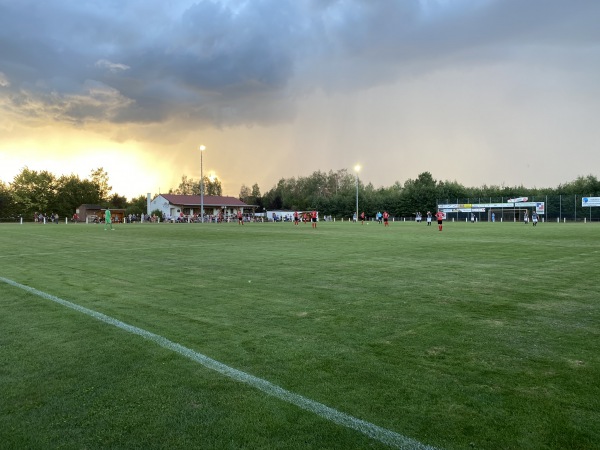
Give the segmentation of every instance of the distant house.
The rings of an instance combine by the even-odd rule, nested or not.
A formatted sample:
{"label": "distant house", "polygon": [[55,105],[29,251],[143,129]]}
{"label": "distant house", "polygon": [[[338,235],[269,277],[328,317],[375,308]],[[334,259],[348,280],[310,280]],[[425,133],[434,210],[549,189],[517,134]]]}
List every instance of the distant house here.
{"label": "distant house", "polygon": [[[201,195],[196,195],[159,194],[148,204],[149,214],[153,211],[157,210],[161,211],[164,216],[171,218],[196,216],[200,216],[201,204]],[[253,205],[248,205],[242,201],[234,197],[222,196],[209,196],[205,195],[203,201],[204,210],[205,216],[218,216],[222,214],[225,217],[235,215],[239,212],[243,214],[253,213],[256,207]]]}

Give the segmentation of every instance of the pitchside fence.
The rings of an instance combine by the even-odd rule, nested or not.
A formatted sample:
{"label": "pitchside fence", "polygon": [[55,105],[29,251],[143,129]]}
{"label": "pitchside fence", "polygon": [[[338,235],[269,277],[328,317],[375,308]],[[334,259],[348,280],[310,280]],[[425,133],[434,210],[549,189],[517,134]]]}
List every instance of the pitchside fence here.
{"label": "pitchside fence", "polygon": [[[590,203],[583,200],[598,197],[593,195],[549,195],[547,196],[527,196],[527,203],[543,203],[544,213],[539,215],[539,220],[547,222],[600,222],[600,204],[593,206],[582,206]],[[474,206],[472,211],[467,208],[456,208],[462,211],[447,212],[447,220],[469,221],[473,213],[477,221],[490,221],[493,212],[496,222],[505,221],[522,221],[526,211],[530,219],[536,208],[531,206],[521,206],[518,201],[513,207],[489,207],[482,211]],[[502,197],[474,197],[470,198],[438,199],[437,204],[477,205],[488,204],[503,204],[507,203],[514,198]]]}
{"label": "pitchside fence", "polygon": [[[529,203],[544,202],[544,214],[540,214],[540,221],[565,222],[600,222],[600,202],[593,206],[583,206],[585,198],[600,198],[593,195],[550,195],[546,196],[527,196]],[[447,219],[452,220],[470,221],[471,213],[475,214],[476,221],[490,221],[492,212],[494,213],[496,221],[521,221],[526,211],[531,219],[531,214],[536,208],[521,206],[517,202],[513,208],[488,208],[484,211],[477,211],[477,207],[472,210],[465,210],[447,213]],[[507,197],[473,197],[471,198],[451,198],[437,199],[437,204],[456,204],[460,205],[479,204],[500,204],[507,203],[511,199]],[[10,223],[33,222],[33,217],[29,215],[21,217],[20,215],[9,217],[3,215],[0,210],[0,223]],[[414,216],[410,217],[395,217],[394,220],[414,220]],[[426,211],[422,211],[422,218],[425,222]],[[65,218],[61,217],[60,223],[65,224]]]}

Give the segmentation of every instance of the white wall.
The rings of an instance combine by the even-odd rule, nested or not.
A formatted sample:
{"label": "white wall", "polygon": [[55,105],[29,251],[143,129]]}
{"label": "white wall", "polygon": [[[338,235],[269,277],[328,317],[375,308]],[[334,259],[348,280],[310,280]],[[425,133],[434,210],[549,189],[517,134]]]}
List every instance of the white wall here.
{"label": "white wall", "polygon": [[150,202],[148,214],[155,210],[159,210],[165,215],[172,216],[169,206],[169,202],[163,197],[159,195]]}

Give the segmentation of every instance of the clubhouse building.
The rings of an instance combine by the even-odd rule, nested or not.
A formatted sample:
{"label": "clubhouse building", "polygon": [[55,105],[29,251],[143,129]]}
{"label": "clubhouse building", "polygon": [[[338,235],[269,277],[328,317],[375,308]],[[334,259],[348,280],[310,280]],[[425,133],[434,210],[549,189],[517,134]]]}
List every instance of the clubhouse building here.
{"label": "clubhouse building", "polygon": [[[200,216],[201,208],[201,195],[193,195],[160,194],[151,200],[148,196],[147,214],[157,210],[162,212],[163,216],[174,219],[182,217],[189,217]],[[234,197],[222,196],[209,196],[205,195],[203,199],[204,212],[205,216],[212,217],[216,217],[220,216],[224,217],[237,216],[238,211],[245,215],[253,214],[256,208],[254,205],[248,205],[242,201]]]}

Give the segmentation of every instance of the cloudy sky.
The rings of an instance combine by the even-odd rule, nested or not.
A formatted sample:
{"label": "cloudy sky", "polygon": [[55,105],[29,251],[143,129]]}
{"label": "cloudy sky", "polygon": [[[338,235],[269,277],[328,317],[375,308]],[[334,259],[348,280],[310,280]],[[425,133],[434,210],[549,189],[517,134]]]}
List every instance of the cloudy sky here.
{"label": "cloudy sky", "polygon": [[130,197],[176,188],[183,176],[200,178],[200,143],[208,147],[203,156],[204,173],[220,177],[225,194],[238,196],[241,185],[258,184],[264,193],[282,177],[289,178],[362,165],[361,179],[378,187],[408,180],[427,170],[438,180],[455,180],[467,186],[495,185],[556,186],[582,175],[600,176],[600,0],[29,0],[0,0],[0,179],[8,183],[25,167],[87,178],[92,170],[104,166],[115,192]]}

